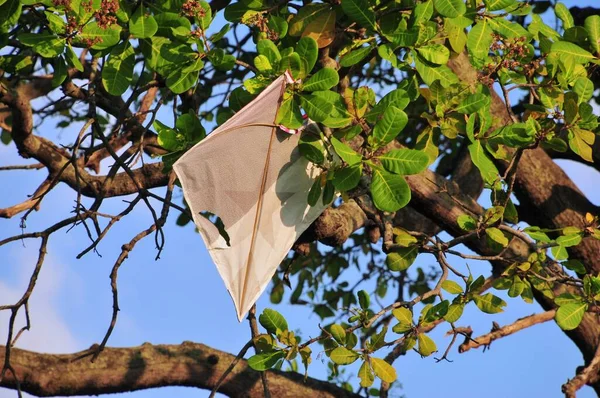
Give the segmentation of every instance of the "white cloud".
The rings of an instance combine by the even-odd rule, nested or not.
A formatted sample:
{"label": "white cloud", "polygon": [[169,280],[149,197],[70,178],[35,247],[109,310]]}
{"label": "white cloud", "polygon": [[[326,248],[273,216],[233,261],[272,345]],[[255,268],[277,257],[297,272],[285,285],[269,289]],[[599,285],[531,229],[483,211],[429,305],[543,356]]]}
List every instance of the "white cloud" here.
{"label": "white cloud", "polygon": [[[65,272],[65,264],[48,253],[35,288],[29,302],[29,307],[31,323],[31,330],[23,332],[16,345],[19,348],[42,352],[57,353],[73,352],[78,348],[78,344],[58,310],[58,298],[64,286]],[[16,270],[15,278],[9,278],[13,282],[0,281],[0,301],[2,305],[11,304],[19,300],[28,285],[30,276],[37,259],[37,244],[30,240],[26,249],[14,248],[7,253],[5,264]],[[5,344],[10,312],[5,311],[0,314],[0,343]],[[0,398],[13,398],[17,395],[15,391],[0,388]],[[15,331],[19,330],[25,323],[23,309],[17,319]]]}

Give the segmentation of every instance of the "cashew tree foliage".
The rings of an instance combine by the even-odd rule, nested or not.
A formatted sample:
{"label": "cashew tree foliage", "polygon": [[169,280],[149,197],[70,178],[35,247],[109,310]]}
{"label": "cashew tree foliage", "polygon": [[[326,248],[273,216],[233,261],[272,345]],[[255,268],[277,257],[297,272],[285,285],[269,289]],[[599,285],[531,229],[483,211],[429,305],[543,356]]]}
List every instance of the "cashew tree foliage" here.
{"label": "cashew tree foliage", "polygon": [[[93,395],[179,385],[215,390],[231,396],[387,396],[391,385],[403,376],[393,364],[403,354],[445,360],[451,351],[465,352],[543,322],[555,322],[582,352],[585,363],[564,378],[563,393],[571,398],[586,384],[600,394],[600,235],[598,210],[553,159],[569,159],[600,170],[600,149],[597,142],[600,73],[600,16],[596,8],[570,8],[556,1],[480,0],[345,0],[304,1],[242,0],[236,2],[191,0],[0,0],[0,121],[2,142],[30,161],[19,165],[1,164],[2,174],[17,169],[44,169],[48,177],[22,202],[0,209],[2,218],[20,217],[22,229],[12,236],[3,229],[0,244],[40,244],[30,283],[16,303],[0,303],[0,310],[9,312],[8,339],[0,349],[0,386],[41,396]],[[308,204],[337,199],[303,235],[274,276],[269,292],[274,308],[250,316],[255,336],[237,356],[197,343],[111,349],[109,337],[118,324],[118,270],[140,239],[155,239],[158,258],[165,244],[164,223],[177,223],[193,232],[190,210],[176,193],[180,188],[171,167],[180,156],[258,95],[269,83],[288,70],[296,81],[285,89],[275,123],[290,129],[300,128],[308,117],[320,127],[301,132],[299,151],[322,171],[305,198]],[[57,231],[79,230],[83,262],[113,227],[138,206],[150,209],[148,226],[124,243],[110,275],[114,312],[104,339],[85,352],[52,355],[20,350],[14,343],[29,327],[29,303],[49,245]],[[488,315],[510,310],[511,301],[539,302],[543,311],[478,336],[460,318],[469,305]],[[72,188],[73,211],[41,231],[28,230],[27,220],[44,210],[44,196],[60,183]],[[275,307],[284,300],[311,308],[321,324],[321,335],[302,340]],[[329,363],[330,381],[311,379],[310,364],[320,352]],[[335,376],[348,364],[360,363],[356,383],[341,383]],[[119,214],[103,213],[103,204],[130,195]],[[57,139],[37,127],[43,121],[64,130]],[[449,341],[436,341],[428,335],[435,328],[449,329]],[[411,267],[418,256],[431,257],[434,268]],[[348,284],[340,276],[358,268],[360,275]],[[205,214],[225,233],[217,215]],[[18,313],[26,313],[27,325],[17,323]],[[172,112],[173,123],[162,117]]]}

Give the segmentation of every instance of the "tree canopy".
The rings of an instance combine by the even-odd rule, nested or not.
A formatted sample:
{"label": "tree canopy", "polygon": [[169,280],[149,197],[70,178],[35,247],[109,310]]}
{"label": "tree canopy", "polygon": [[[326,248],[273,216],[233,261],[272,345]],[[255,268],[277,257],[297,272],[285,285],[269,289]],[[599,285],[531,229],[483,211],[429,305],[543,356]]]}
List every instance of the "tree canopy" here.
{"label": "tree canopy", "polygon": [[[600,170],[599,123],[600,16],[596,8],[569,8],[561,2],[504,0],[351,0],[303,1],[241,0],[237,2],[190,0],[0,0],[0,140],[34,163],[0,166],[0,171],[45,169],[47,177],[25,201],[0,209],[0,218],[21,217],[22,232],[0,237],[0,246],[38,239],[40,252],[29,284],[17,303],[0,303],[0,311],[9,311],[8,338],[2,348],[1,386],[42,396],[100,394],[174,385],[194,386],[236,396],[386,396],[398,376],[393,362],[404,354],[446,360],[453,348],[463,353],[542,322],[554,321],[578,347],[585,361],[561,388],[569,398],[586,384],[600,393],[600,223],[597,209],[554,159],[568,159]],[[249,316],[254,338],[235,356],[198,343],[110,349],[110,333],[119,326],[118,270],[141,239],[154,237],[158,259],[165,246],[165,222],[191,227],[191,211],[180,195],[172,164],[216,126],[223,124],[286,70],[295,80],[283,93],[274,123],[288,129],[299,129],[308,117],[319,127],[300,132],[299,152],[321,170],[305,197],[309,205],[334,202],[301,237],[273,277],[269,295],[274,307]],[[47,246],[57,231],[75,228],[83,234],[80,257],[91,256],[106,235],[140,205],[150,211],[149,225],[124,243],[110,273],[113,313],[104,339],[85,352],[56,356],[17,349],[15,342],[30,327],[28,303],[43,265]],[[538,303],[545,310],[477,337],[460,319],[468,305],[490,315],[509,310],[512,299]],[[29,231],[26,221],[44,208],[44,197],[61,182],[72,188],[73,211],[43,230]],[[310,308],[320,319],[321,335],[302,340],[275,307],[284,300]],[[323,351],[332,373],[329,382],[310,378],[310,362]],[[335,377],[344,366],[360,362],[355,384]],[[104,212],[105,203],[128,195],[128,200],[117,215]],[[450,342],[435,341],[428,333],[440,326],[449,330]],[[419,255],[435,260],[433,269],[412,266]],[[225,237],[227,228],[216,215],[204,213]],[[127,376],[137,368],[149,371],[144,377]],[[340,277],[359,270],[351,284]],[[25,312],[27,324],[17,324],[17,314]],[[48,124],[63,133],[47,132]],[[188,370],[172,373],[174,365]]]}

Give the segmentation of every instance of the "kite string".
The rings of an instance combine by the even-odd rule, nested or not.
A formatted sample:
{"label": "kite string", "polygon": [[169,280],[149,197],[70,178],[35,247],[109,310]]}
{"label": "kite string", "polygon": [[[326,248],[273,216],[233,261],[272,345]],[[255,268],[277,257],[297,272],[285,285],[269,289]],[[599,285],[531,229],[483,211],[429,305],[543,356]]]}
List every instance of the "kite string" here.
{"label": "kite string", "polygon": [[[258,354],[256,347],[256,339],[259,334],[258,327],[256,319],[256,304],[254,304],[249,311],[247,319],[249,320],[250,328],[251,332],[252,340],[251,340],[254,344],[255,353]],[[260,372],[264,391],[264,398],[271,398],[271,396],[269,388],[269,384],[266,371]]]}

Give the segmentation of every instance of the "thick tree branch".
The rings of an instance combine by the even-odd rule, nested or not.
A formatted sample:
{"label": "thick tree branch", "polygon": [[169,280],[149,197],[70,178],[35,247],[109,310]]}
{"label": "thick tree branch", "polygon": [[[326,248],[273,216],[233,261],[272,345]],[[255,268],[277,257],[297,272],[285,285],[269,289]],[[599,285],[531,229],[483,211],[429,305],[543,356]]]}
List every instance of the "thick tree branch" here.
{"label": "thick tree branch", "polygon": [[[211,390],[236,356],[197,343],[185,342],[180,345],[158,345],[144,344],[138,347],[124,348],[106,348],[93,364],[89,359],[90,352],[95,352],[95,346],[83,352],[66,355],[44,354],[13,348],[11,355],[11,363],[20,381],[22,391],[39,396],[61,396],[94,395],[133,391],[166,386],[187,386]],[[308,377],[304,382],[304,376],[294,372],[269,371],[270,390],[274,397],[360,397],[325,381],[321,381]],[[261,397],[264,392],[259,373],[249,368],[246,360],[241,360],[220,387],[219,392],[231,397]],[[16,389],[14,378],[9,371],[0,386]],[[0,357],[4,357],[5,347],[0,347]]]}

